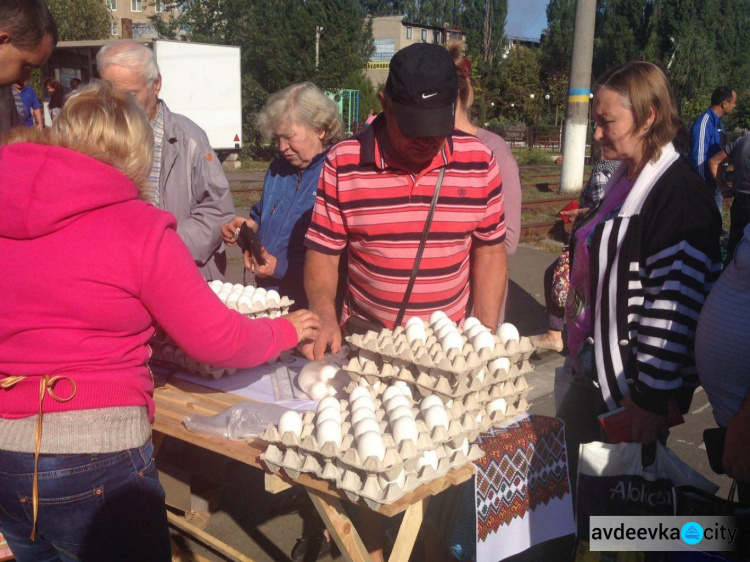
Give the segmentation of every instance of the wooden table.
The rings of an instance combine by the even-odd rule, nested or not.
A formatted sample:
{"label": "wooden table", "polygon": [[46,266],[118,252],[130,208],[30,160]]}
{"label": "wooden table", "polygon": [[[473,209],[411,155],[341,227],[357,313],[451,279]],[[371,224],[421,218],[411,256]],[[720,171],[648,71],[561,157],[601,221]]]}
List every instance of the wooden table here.
{"label": "wooden table", "polygon": [[[226,456],[262,470],[267,470],[259,457],[266,447],[266,443],[258,439],[239,442],[194,433],[187,430],[182,421],[185,416],[196,414],[213,415],[239,402],[248,400],[239,396],[214,390],[173,378],[166,385],[155,390],[154,397],[156,407],[154,430]],[[342,501],[351,501],[329,481],[304,473],[294,480],[282,473],[266,474],[266,491],[277,493],[294,485],[303,485],[346,560],[367,561],[370,557],[357,531],[344,510]],[[469,464],[452,471],[440,478],[418,488],[392,504],[381,506],[376,512],[388,517],[392,517],[403,512],[404,516],[389,560],[393,562],[407,561],[412,550],[430,497],[450,487],[468,480],[474,475],[474,464]],[[172,517],[170,522],[201,539],[234,560],[250,560],[231,548],[201,531]],[[363,502],[359,502],[363,508],[369,509]]]}

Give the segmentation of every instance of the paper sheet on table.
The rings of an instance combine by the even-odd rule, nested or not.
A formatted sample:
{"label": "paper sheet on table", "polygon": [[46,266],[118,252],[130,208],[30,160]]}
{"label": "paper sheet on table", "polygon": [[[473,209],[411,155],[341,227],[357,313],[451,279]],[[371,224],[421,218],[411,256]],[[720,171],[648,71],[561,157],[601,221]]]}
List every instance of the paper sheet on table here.
{"label": "paper sheet on table", "polygon": [[174,377],[202,386],[230,393],[259,402],[274,403],[287,408],[299,411],[316,409],[317,403],[312,400],[283,400],[275,402],[271,378],[274,372],[280,365],[284,365],[292,372],[295,385],[295,392],[299,395],[304,395],[296,381],[300,370],[309,360],[298,357],[291,357],[284,363],[264,364],[254,368],[238,370],[234,375],[223,377],[219,379],[206,378],[179,372]]}

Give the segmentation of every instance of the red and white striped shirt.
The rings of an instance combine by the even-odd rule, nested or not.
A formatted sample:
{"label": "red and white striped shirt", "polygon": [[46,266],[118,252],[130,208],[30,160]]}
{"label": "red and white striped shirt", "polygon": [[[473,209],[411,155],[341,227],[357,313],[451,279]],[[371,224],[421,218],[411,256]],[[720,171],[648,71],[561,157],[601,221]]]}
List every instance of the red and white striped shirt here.
{"label": "red and white striped shirt", "polygon": [[323,168],[312,218],[305,242],[307,248],[326,254],[339,254],[348,246],[348,297],[345,303],[344,318],[352,314],[392,327],[408,283],[441,167],[446,167],[440,194],[416,280],[405,315],[427,317],[436,310],[442,310],[455,322],[465,317],[470,291],[470,250],[473,243],[488,244],[503,244],[505,236],[503,193],[499,171],[491,151],[475,137],[456,130],[426,168],[416,176],[389,164],[379,145],[377,132],[384,122],[379,119],[357,136],[337,144],[329,153]]}

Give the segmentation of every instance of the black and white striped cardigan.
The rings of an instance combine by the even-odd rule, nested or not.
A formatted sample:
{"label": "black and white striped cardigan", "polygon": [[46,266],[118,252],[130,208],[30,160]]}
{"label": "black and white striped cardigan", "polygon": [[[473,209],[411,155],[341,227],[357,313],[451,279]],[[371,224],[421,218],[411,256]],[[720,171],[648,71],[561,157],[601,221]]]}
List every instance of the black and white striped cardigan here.
{"label": "black and white striped cardigan", "polygon": [[[674,397],[682,412],[686,411],[698,382],[693,346],[698,316],[710,288],[720,273],[720,247],[721,219],[717,211],[712,192],[671,144],[663,147],[658,161],[648,163],[637,179],[617,216],[594,227],[590,252],[591,300],[596,371],[603,398],[610,410],[617,408],[624,397],[630,395],[635,403],[652,412],[665,413],[669,399]],[[605,188],[604,198],[626,171],[623,164],[613,174]]]}

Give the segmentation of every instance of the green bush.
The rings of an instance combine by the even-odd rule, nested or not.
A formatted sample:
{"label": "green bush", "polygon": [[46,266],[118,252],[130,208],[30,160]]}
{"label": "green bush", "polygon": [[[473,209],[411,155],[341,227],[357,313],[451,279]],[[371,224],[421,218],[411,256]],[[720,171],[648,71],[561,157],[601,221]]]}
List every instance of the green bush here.
{"label": "green bush", "polygon": [[515,158],[519,166],[525,165],[529,165],[552,164],[556,155],[545,150],[537,148],[532,148],[530,149],[523,149],[515,152]]}

